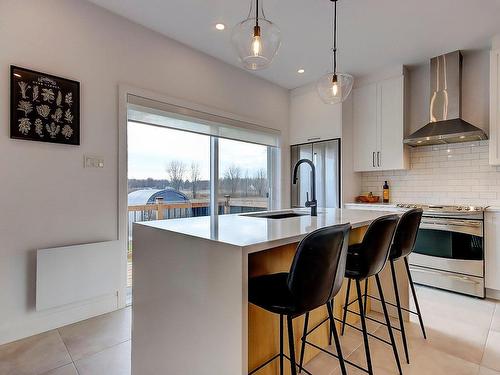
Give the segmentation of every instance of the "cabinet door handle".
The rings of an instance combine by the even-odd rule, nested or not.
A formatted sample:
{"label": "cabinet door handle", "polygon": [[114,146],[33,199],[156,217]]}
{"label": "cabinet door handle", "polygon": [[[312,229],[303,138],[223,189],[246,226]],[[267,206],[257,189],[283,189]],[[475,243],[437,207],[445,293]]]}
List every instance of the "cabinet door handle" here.
{"label": "cabinet door handle", "polygon": [[378,151],[377,154],[377,166],[380,167],[380,151]]}
{"label": "cabinet door handle", "polygon": [[373,152],[372,155],[372,164],[374,168],[375,166],[375,152]]}

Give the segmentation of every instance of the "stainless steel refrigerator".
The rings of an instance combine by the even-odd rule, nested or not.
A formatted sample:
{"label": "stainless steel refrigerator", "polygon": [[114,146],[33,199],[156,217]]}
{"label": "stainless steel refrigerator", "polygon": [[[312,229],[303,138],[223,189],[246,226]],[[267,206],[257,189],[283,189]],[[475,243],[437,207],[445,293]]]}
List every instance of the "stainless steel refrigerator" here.
{"label": "stainless steel refrigerator", "polygon": [[[340,204],[340,139],[333,140],[329,140],[291,146],[291,168],[292,172],[297,161],[301,159],[307,159],[312,160],[316,168],[316,195],[319,208],[338,208]],[[310,188],[311,184],[311,168],[306,164],[301,164],[299,171],[299,176],[297,184],[291,184],[291,205],[293,208],[304,207],[307,193],[311,196]]]}

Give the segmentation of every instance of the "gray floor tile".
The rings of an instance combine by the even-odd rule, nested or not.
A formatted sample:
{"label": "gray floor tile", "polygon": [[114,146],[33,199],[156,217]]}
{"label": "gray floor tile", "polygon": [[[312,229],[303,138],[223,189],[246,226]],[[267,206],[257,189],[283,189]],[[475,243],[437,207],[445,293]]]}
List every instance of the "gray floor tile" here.
{"label": "gray floor tile", "polygon": [[90,319],[61,328],[59,332],[71,355],[74,361],[81,359],[128,340],[131,338],[131,308],[126,308],[114,312]]}
{"label": "gray floor tile", "polygon": [[42,375],[78,375],[78,373],[73,363],[66,365],[47,372]]}
{"label": "gray floor tile", "polygon": [[114,346],[103,351],[75,362],[79,375],[131,375],[131,344],[129,340],[127,342]]}
{"label": "gray floor tile", "polygon": [[484,354],[481,365],[489,368],[496,371],[500,371],[500,332],[496,331],[490,331],[484,352]]}
{"label": "gray floor tile", "polygon": [[71,363],[71,358],[58,332],[54,330],[1,346],[0,347],[0,374],[5,375],[38,375],[61,366]]}

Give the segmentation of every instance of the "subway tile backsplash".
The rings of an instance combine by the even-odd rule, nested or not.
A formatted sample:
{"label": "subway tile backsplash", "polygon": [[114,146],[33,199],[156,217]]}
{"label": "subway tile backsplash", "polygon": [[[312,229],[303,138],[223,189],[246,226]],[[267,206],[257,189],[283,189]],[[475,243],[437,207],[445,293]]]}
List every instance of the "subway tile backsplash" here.
{"label": "subway tile backsplash", "polygon": [[445,145],[416,147],[411,149],[411,166],[410,170],[396,171],[368,172],[362,173],[362,193],[371,192],[376,195],[382,195],[382,187],[385,180],[389,183],[391,195],[391,202],[398,203],[456,204],[485,205],[500,205],[500,167],[489,166],[488,141],[480,141]]}

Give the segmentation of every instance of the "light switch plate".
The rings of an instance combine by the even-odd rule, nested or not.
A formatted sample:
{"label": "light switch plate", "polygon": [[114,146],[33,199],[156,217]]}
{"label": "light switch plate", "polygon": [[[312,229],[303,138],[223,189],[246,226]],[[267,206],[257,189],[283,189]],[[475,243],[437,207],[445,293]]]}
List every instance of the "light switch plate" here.
{"label": "light switch plate", "polygon": [[99,156],[96,156],[84,155],[84,168],[104,168],[104,158]]}

